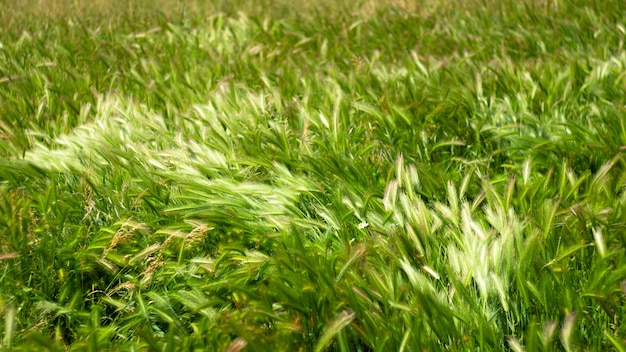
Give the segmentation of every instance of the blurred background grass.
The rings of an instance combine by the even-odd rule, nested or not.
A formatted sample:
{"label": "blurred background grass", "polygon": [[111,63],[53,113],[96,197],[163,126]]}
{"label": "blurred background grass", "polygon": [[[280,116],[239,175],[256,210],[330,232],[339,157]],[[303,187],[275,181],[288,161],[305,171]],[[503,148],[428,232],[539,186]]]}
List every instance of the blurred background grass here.
{"label": "blurred background grass", "polygon": [[522,8],[529,6],[547,13],[557,13],[559,9],[558,0],[529,0],[519,1],[471,0],[467,1],[453,0],[363,0],[350,1],[346,0],[333,1],[329,0],[311,1],[265,0],[254,1],[250,0],[217,0],[213,1],[191,0],[97,0],[93,1],[81,0],[66,1],[58,0],[49,1],[37,0],[27,0],[19,1],[1,0],[3,24],[9,24],[18,19],[36,16],[42,19],[59,20],[74,18],[101,20],[123,14],[136,19],[154,19],[155,12],[174,20],[185,16],[199,18],[220,13],[232,16],[242,12],[249,16],[268,16],[276,19],[297,18],[352,16],[366,19],[382,9],[392,9],[422,16],[435,16],[446,17],[447,12],[480,11],[494,13],[501,9],[509,8],[513,6]]}

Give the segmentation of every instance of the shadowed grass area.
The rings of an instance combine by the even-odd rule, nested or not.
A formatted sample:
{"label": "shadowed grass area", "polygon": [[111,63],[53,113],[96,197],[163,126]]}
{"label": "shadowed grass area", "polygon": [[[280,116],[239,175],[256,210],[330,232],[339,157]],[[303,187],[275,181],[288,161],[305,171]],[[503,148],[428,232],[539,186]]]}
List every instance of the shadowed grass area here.
{"label": "shadowed grass area", "polygon": [[324,8],[323,4],[275,2],[99,2],[5,3],[0,34],[0,303],[2,348],[14,350],[279,350],[402,351],[427,350],[621,350],[625,349],[626,234],[626,93],[626,6],[620,1],[567,1],[540,2],[365,2]]}

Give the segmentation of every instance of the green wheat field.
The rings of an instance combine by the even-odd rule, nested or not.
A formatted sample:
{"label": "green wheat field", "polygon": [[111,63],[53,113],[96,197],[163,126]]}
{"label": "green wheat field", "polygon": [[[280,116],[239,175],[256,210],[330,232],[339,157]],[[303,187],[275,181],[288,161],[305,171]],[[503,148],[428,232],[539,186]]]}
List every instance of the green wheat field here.
{"label": "green wheat field", "polygon": [[626,351],[626,3],[622,0],[481,0],[231,1],[169,0],[0,1],[0,350],[18,351]]}

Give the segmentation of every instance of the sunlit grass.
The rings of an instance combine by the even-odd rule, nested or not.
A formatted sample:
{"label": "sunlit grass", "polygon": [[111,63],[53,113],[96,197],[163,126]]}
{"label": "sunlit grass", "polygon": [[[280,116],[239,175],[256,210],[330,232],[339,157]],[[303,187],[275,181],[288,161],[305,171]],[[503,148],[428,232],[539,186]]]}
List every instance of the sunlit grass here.
{"label": "sunlit grass", "polygon": [[340,4],[322,12],[311,3],[259,2],[248,8],[242,3],[166,2],[142,6],[140,2],[64,2],[16,4],[3,13],[0,35],[0,312],[3,349],[24,350],[315,350],[367,351],[472,350],[621,350],[625,349],[626,245],[626,55],[624,51],[626,8],[621,1],[573,1],[478,2],[472,6],[446,1]]}

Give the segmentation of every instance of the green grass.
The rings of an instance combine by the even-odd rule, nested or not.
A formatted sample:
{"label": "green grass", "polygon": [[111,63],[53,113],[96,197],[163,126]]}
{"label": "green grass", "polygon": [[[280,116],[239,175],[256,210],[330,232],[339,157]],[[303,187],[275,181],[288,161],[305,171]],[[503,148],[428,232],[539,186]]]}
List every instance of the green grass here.
{"label": "green grass", "polygon": [[482,350],[574,351],[626,350],[626,53],[626,5],[619,0],[491,1],[440,1],[339,4],[328,10],[312,3],[258,2],[249,7],[245,2],[164,2],[147,6],[141,2],[25,2],[18,6],[2,0],[0,35],[0,350],[29,350],[390,351]]}

